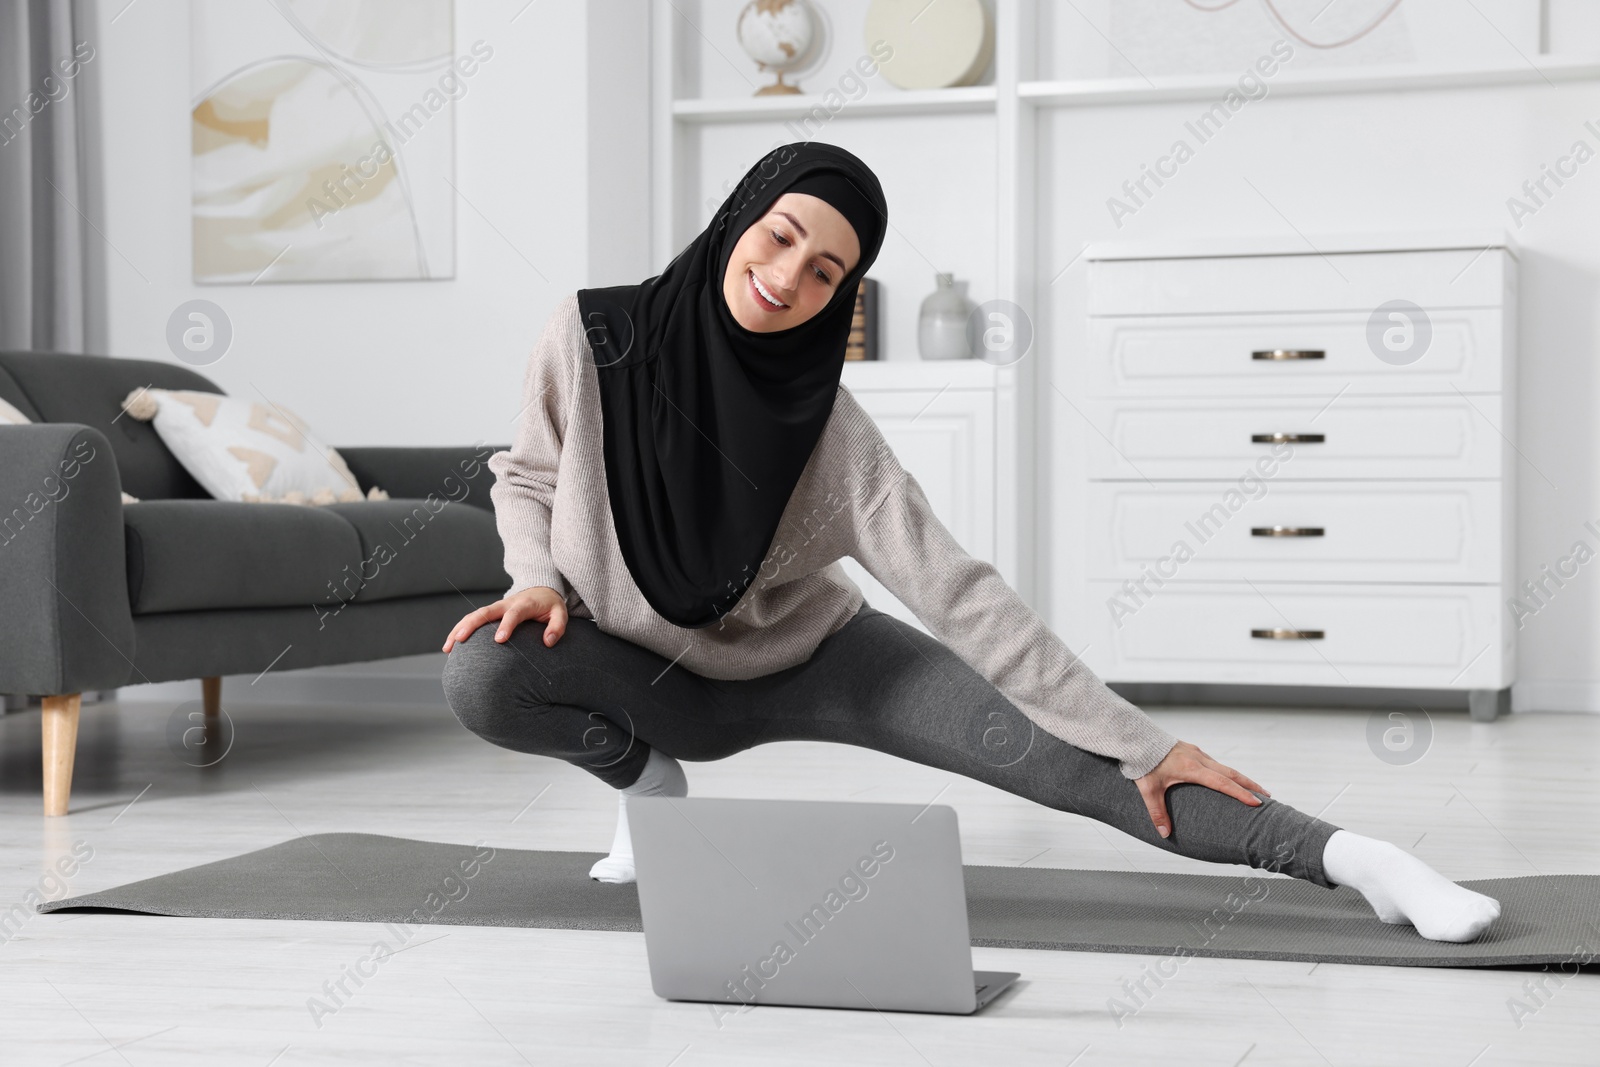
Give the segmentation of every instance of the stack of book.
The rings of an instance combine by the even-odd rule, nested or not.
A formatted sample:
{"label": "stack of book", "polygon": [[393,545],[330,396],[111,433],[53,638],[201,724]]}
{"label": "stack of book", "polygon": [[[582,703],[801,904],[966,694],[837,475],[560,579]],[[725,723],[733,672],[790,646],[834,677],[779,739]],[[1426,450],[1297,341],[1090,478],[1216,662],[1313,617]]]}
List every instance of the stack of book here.
{"label": "stack of book", "polygon": [[878,310],[877,282],[869,277],[862,277],[858,286],[851,329],[847,342],[845,360],[879,360],[878,332],[877,328]]}

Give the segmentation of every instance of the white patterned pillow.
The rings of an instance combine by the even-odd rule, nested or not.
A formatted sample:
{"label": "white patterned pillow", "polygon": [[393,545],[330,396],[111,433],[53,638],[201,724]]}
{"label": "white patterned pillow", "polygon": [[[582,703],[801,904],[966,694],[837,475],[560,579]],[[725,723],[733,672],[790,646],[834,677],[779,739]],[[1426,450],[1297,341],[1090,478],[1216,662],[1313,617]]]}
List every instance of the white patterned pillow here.
{"label": "white patterned pillow", "polygon": [[[364,499],[357,481],[335,449],[320,442],[300,418],[279,405],[204,392],[143,388],[132,391],[121,404],[131,417],[152,423],[166,446],[202,487],[218,500],[320,505]],[[389,499],[387,492],[374,486],[365,499]]]}
{"label": "white patterned pillow", "polygon": [[[10,403],[0,397],[0,425],[31,425],[31,421],[27,416]],[[123,504],[139,502],[137,498],[123,491],[121,495]]]}

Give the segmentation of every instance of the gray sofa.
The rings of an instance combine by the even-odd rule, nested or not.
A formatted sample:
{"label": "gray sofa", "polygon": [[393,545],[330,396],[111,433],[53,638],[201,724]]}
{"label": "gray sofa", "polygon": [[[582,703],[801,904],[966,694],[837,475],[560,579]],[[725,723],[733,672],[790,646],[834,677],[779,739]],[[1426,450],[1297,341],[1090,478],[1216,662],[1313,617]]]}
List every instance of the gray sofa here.
{"label": "gray sofa", "polygon": [[[494,477],[485,460],[508,445],[338,448],[364,492],[376,484],[392,499],[310,506],[219,501],[210,497],[169,452],[151,424],[122,414],[121,400],[139,386],[221,393],[221,389],[189,367],[163,362],[31,352],[0,352],[0,395],[38,424],[0,427],[0,692],[41,695],[45,814],[64,814],[68,807],[81,693],[146,682],[202,678],[205,715],[213,722],[220,706],[220,678],[438,651],[450,626],[468,611],[499,598],[509,585],[489,494]],[[141,501],[123,505],[123,490]]]}

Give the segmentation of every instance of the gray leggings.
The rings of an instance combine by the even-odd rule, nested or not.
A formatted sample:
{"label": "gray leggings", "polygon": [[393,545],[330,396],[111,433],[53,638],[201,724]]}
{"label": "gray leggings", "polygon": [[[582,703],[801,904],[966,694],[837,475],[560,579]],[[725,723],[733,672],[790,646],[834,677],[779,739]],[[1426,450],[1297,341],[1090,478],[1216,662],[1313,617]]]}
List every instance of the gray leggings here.
{"label": "gray leggings", "polygon": [[522,621],[507,642],[495,643],[496,622],[486,623],[451,650],[442,681],[451,708],[468,730],[504,748],[566,760],[619,789],[636,781],[653,746],[682,761],[712,761],[769,741],[829,741],[865,747],[990,784],[1046,806],[1096,819],[1150,844],[1184,856],[1278,871],[1331,888],[1321,866],[1325,841],[1338,827],[1269,797],[1256,807],[1197,783],[1177,783],[1166,793],[1173,834],[1164,840],[1156,833],[1136,784],[1122,775],[1117,760],[1078,748],[1041,729],[941,641],[865,603],[853,618],[820,644],[808,661],[758,678],[727,681],[702,677],[637,644],[601,631],[593,620],[570,617],[566,632],[553,648],[543,646],[544,622]]}

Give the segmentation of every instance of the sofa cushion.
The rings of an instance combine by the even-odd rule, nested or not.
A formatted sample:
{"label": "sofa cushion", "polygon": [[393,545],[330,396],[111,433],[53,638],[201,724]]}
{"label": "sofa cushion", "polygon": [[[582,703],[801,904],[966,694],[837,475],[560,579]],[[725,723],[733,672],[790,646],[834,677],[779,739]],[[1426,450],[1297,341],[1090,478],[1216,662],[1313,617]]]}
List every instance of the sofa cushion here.
{"label": "sofa cushion", "polygon": [[[426,499],[393,499],[329,504],[313,510],[341,515],[359,533],[362,565],[334,582],[340,600],[376,601],[428,594],[508,589],[512,582],[503,568],[504,552],[493,512],[436,496]],[[471,608],[463,601],[463,614]]]}
{"label": "sofa cushion", "polygon": [[361,540],[352,524],[329,508],[284,504],[243,503],[209,500],[148,500],[123,507],[130,605],[134,615],[221,608],[338,606],[343,599],[334,592],[334,586],[348,570],[354,572],[362,558]]}
{"label": "sofa cushion", "polygon": [[[141,388],[130,392],[123,405],[129,417],[152,423],[171,452],[214,499],[239,502],[271,502],[321,505],[338,501],[361,501],[365,495],[337,450],[325,443],[295,412],[280,403],[194,391]],[[388,499],[388,493],[374,487],[371,498]]]}

